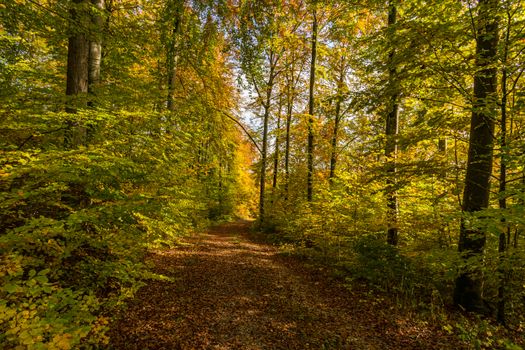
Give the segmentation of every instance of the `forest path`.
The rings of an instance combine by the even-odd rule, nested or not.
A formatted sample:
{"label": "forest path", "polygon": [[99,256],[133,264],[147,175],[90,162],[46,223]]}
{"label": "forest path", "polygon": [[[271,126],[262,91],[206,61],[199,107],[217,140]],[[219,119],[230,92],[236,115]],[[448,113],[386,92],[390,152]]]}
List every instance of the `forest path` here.
{"label": "forest path", "polygon": [[393,315],[393,310],[364,291],[349,291],[336,283],[323,273],[295,259],[279,256],[277,248],[249,239],[249,222],[238,222],[220,226],[189,239],[188,246],[154,253],[148,259],[156,265],[156,272],[172,277],[174,281],[153,281],[141,289],[110,333],[112,349],[357,349],[458,349],[457,345],[443,343],[443,335],[436,337],[431,326],[413,323],[407,316]]}

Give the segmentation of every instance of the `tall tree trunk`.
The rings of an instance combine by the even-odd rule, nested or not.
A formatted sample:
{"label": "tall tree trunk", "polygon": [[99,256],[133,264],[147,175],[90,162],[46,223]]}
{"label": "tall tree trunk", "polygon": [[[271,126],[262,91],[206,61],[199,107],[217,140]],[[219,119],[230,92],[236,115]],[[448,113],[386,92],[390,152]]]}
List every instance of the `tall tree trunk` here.
{"label": "tall tree trunk", "polygon": [[[88,65],[88,93],[89,95],[87,103],[89,107],[95,107],[96,89],[100,83],[102,55],[102,38],[105,24],[103,12],[105,9],[105,0],[91,0],[91,4],[95,8],[91,17],[92,30],[90,34]],[[87,128],[87,142],[90,142],[94,135],[95,131],[94,125],[90,124]]]}
{"label": "tall tree trunk", "polygon": [[280,134],[282,106],[282,95],[280,95],[279,100],[278,106],[277,123],[277,127],[275,139],[275,150],[274,155],[273,174],[273,178],[272,187],[274,191],[274,193],[277,186],[278,176],[278,169],[280,149],[279,150],[280,144]]}
{"label": "tall tree trunk", "polygon": [[341,115],[340,111],[342,102],[342,98],[344,82],[344,70],[345,60],[344,55],[341,59],[341,65],[338,78],[337,85],[337,94],[335,110],[334,125],[331,143],[330,171],[329,178],[331,184],[335,176],[336,165],[337,159],[337,147],[339,126]]}
{"label": "tall tree trunk", "polygon": [[[474,95],[472,111],[468,159],[462,209],[467,214],[471,214],[488,207],[490,191],[490,179],[492,171],[494,136],[494,122],[496,114],[497,82],[497,72],[495,65],[497,60],[498,30],[497,14],[498,0],[479,0],[477,21],[476,56],[477,71],[474,76]],[[480,268],[471,267],[460,272],[455,284],[454,303],[470,311],[483,312],[487,311],[482,299],[482,273]],[[466,261],[471,258],[481,258],[486,243],[486,233],[482,230],[467,227],[463,219],[460,230],[459,249]]]}
{"label": "tall tree trunk", "polygon": [[310,203],[313,198],[313,184],[314,166],[313,162],[314,158],[314,105],[315,71],[316,66],[317,44],[317,32],[318,28],[317,15],[317,10],[315,6],[312,12],[313,20],[312,26],[311,49],[310,79],[309,84],[308,123],[308,133],[307,156],[307,199]]}
{"label": "tall tree trunk", "polygon": [[218,217],[223,214],[224,199],[223,188],[223,174],[222,176],[223,168],[222,160],[223,159],[219,158],[218,171],[218,204],[219,208],[218,213]]}
{"label": "tall tree trunk", "polygon": [[292,119],[294,99],[295,97],[294,72],[295,66],[295,59],[292,51],[292,60],[290,66],[290,77],[287,82],[287,100],[286,123],[285,146],[285,200],[288,200],[289,188],[289,171],[290,149],[290,132]]}
{"label": "tall tree trunk", "polygon": [[[386,141],[385,148],[387,180],[386,181],[387,217],[388,226],[387,231],[387,242],[392,245],[397,245],[398,241],[398,201],[396,188],[396,176],[397,138],[399,130],[398,100],[399,96],[397,77],[397,69],[395,61],[395,52],[393,48],[389,54],[389,60],[388,64],[389,68],[388,85],[388,106],[385,129]],[[391,0],[389,3],[388,22],[388,28],[396,25],[397,9]]]}
{"label": "tall tree trunk", "polygon": [[[101,68],[102,50],[102,35],[104,28],[104,21],[103,12],[105,9],[105,0],[90,0],[96,12],[92,16],[91,20],[93,25],[94,31],[91,35],[89,46],[88,81],[88,92],[91,94],[95,94],[95,90],[100,81]],[[93,100],[88,103],[93,106]]]}
{"label": "tall tree trunk", "polygon": [[[66,93],[67,99],[66,108],[66,112],[75,114],[78,108],[86,106],[86,99],[83,95],[88,92],[88,70],[89,44],[86,33],[87,29],[86,19],[89,0],[72,0],[72,5],[70,11],[71,22],[70,35],[68,41],[67,76],[66,79]],[[64,147],[70,148],[82,142],[85,137],[85,129],[71,119],[68,123],[64,138]]]}
{"label": "tall tree trunk", "polygon": [[181,30],[182,17],[184,8],[184,0],[171,0],[168,6],[173,6],[174,8],[172,33],[168,40],[167,57],[167,107],[168,111],[174,111],[175,106],[174,101],[174,95],[176,83],[176,72],[179,56],[178,50],[179,42],[179,38]]}
{"label": "tall tree trunk", "polygon": [[274,53],[270,52],[269,58],[270,64],[270,69],[268,81],[266,85],[266,97],[264,105],[263,126],[263,134],[261,158],[260,188],[259,199],[259,221],[261,226],[263,225],[265,218],[265,197],[266,175],[267,158],[268,140],[268,128],[270,112],[272,92],[273,88],[275,67],[274,62]]}
{"label": "tall tree trunk", "polygon": [[[507,175],[507,158],[508,154],[507,149],[507,102],[508,94],[507,87],[508,73],[507,69],[508,49],[510,36],[511,18],[512,17],[508,16],[507,27],[503,49],[502,66],[501,91],[501,118],[500,125],[501,129],[500,142],[500,164],[499,195],[499,208],[503,210],[507,209],[507,197],[506,193]],[[505,309],[505,300],[506,278],[507,272],[505,266],[505,255],[507,248],[507,237],[510,237],[510,228],[506,223],[505,217],[501,218],[503,229],[499,235],[499,239],[498,250],[500,258],[499,266],[500,282],[498,288],[497,319],[500,324],[506,324]]]}

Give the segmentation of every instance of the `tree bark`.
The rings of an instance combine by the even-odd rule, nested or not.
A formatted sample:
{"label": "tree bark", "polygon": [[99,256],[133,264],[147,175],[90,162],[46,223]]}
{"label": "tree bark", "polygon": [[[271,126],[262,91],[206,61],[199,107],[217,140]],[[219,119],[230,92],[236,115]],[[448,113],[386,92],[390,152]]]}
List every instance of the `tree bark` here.
{"label": "tree bark", "polygon": [[[105,24],[103,12],[105,9],[105,0],[91,0],[91,3],[94,9],[91,20],[92,29],[90,35],[89,47],[88,64],[88,100],[87,105],[90,107],[95,107],[96,103],[96,91],[100,83],[101,75],[102,49],[102,38],[105,28]],[[95,128],[93,124],[89,124],[87,128],[86,135],[87,142],[89,142],[93,139],[95,132]]]}
{"label": "tree bark", "polygon": [[314,97],[315,75],[317,48],[317,33],[318,27],[316,7],[315,6],[312,12],[313,20],[312,26],[311,49],[310,79],[309,84],[308,123],[308,133],[307,156],[307,199],[310,203],[313,199],[313,182],[314,166],[313,162],[314,158],[314,115]]}
{"label": "tree bark", "polygon": [[276,186],[277,188],[278,174],[279,156],[280,152],[279,148],[280,142],[281,114],[282,110],[282,95],[280,95],[279,100],[277,119],[277,127],[275,139],[275,145],[273,173],[273,178],[272,187],[275,193]]}
{"label": "tree bark", "polygon": [[[66,84],[66,96],[73,96],[88,92],[88,68],[89,46],[85,31],[85,28],[81,28],[84,23],[83,18],[86,10],[81,8],[82,4],[89,2],[86,0],[72,0],[73,5],[70,11],[71,18],[74,28],[71,28],[71,34],[68,40],[67,80]],[[76,110],[75,106],[69,105],[68,107],[70,112],[75,112]]]}
{"label": "tree bark", "polygon": [[178,63],[179,55],[178,53],[179,37],[181,30],[182,16],[184,8],[184,0],[172,0],[168,6],[174,6],[173,25],[171,36],[168,41],[167,58],[167,107],[168,111],[174,111],[175,106],[174,101],[174,95],[176,83],[176,71]]}
{"label": "tree bark", "polygon": [[[71,24],[68,42],[67,74],[66,79],[66,93],[67,99],[66,108],[66,112],[74,114],[78,108],[87,106],[85,95],[88,91],[88,73],[89,43],[86,33],[86,10],[90,0],[72,0],[72,5],[70,11]],[[85,137],[85,129],[81,127],[71,118],[67,123],[67,127],[64,137],[64,147],[69,148],[82,142]]]}
{"label": "tree bark", "polygon": [[266,96],[264,105],[263,126],[263,134],[261,158],[260,188],[259,199],[259,222],[262,227],[265,219],[265,197],[266,175],[267,158],[268,138],[268,128],[270,112],[272,92],[273,88],[275,67],[274,60],[274,53],[270,51],[269,57],[270,65],[270,69],[268,81],[266,85]]}
{"label": "tree bark", "polygon": [[[102,35],[104,28],[104,18],[102,13],[105,9],[105,0],[90,0],[95,9],[96,13],[93,15],[91,20],[93,25],[94,30],[91,35],[91,39],[89,43],[88,84],[88,92],[93,95],[97,86],[100,82],[102,52]],[[89,105],[93,105],[93,101],[89,101]]]}
{"label": "tree bark", "polygon": [[340,111],[342,102],[342,98],[344,82],[344,64],[345,57],[344,59],[344,55],[341,59],[341,65],[338,78],[337,85],[337,93],[335,110],[334,125],[331,143],[330,171],[329,177],[330,183],[333,183],[333,179],[335,178],[336,165],[337,161],[337,147],[339,126],[341,115]]}
{"label": "tree bark", "polygon": [[[467,168],[462,208],[465,213],[470,214],[488,208],[490,191],[490,179],[492,171],[494,136],[494,121],[496,116],[497,72],[495,65],[497,59],[498,33],[498,23],[497,18],[498,0],[479,0],[477,21],[476,56],[477,71],[474,76],[474,91]],[[481,267],[475,267],[460,272],[455,284],[454,303],[469,311],[482,312],[487,311],[482,298],[482,276]],[[462,220],[458,247],[465,260],[482,256],[487,236],[483,230],[466,227],[466,221]]]}
{"label": "tree bark", "polygon": [[[388,106],[386,118],[385,132],[386,140],[385,148],[387,181],[386,182],[387,218],[388,227],[387,230],[387,242],[392,245],[397,245],[398,241],[398,201],[396,188],[396,176],[397,138],[399,130],[399,126],[398,103],[399,95],[397,77],[397,68],[395,62],[395,51],[393,47],[389,55],[389,60],[388,64],[389,68],[388,77]],[[396,25],[397,9],[393,2],[389,2],[388,23],[389,28]]]}
{"label": "tree bark", "polygon": [[[499,194],[499,208],[503,210],[507,209],[507,197],[506,192],[507,178],[507,158],[508,154],[507,149],[507,100],[508,94],[507,87],[508,73],[507,69],[508,47],[510,38],[511,16],[508,17],[507,27],[503,49],[502,65],[501,92],[501,116],[500,125],[501,129],[500,142],[500,163]],[[498,288],[497,319],[500,324],[506,324],[505,307],[506,309],[505,300],[506,279],[507,272],[505,266],[505,256],[507,248],[507,237],[510,237],[510,228],[506,223],[505,216],[501,220],[504,229],[499,234],[498,251],[500,259],[499,265],[500,282]]]}
{"label": "tree bark", "polygon": [[292,53],[290,68],[290,76],[287,82],[287,102],[286,123],[285,146],[285,200],[288,200],[289,190],[289,171],[290,149],[290,132],[292,119],[294,99],[295,97],[295,78],[294,80],[295,58],[293,52]]}

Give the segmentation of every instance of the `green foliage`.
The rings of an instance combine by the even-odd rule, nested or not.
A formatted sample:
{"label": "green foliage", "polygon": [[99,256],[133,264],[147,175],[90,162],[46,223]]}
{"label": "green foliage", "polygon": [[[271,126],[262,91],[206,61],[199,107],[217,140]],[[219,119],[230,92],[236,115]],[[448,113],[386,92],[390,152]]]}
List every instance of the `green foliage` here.
{"label": "green foliage", "polygon": [[89,342],[105,342],[104,333],[107,320],[102,316],[95,316],[100,307],[100,300],[93,295],[67,288],[61,288],[57,283],[51,283],[47,276],[51,270],[43,270],[37,273],[32,269],[24,276],[22,257],[14,255],[4,257],[4,262],[9,267],[2,272],[3,287],[1,292],[2,298],[0,305],[0,323],[2,330],[0,341],[4,346],[11,347],[23,346],[28,349],[68,349],[78,344],[89,336]]}
{"label": "green foliage", "polygon": [[507,350],[522,350],[523,348],[514,342],[520,339],[509,339],[504,328],[487,321],[479,317],[473,318],[467,318],[463,317],[455,321],[448,320],[449,323],[442,328],[450,334],[456,333],[463,342],[469,345],[469,349],[478,350],[498,349]]}
{"label": "green foliage", "polygon": [[[219,111],[233,108],[233,92],[222,53],[223,40],[214,23],[187,7],[183,7],[184,27],[182,38],[170,38],[172,19],[158,2],[144,3],[140,9],[106,1],[107,10],[99,11],[105,25],[101,28],[80,19],[74,29],[104,42],[100,82],[90,86],[90,93],[73,96],[80,106],[74,114],[64,112],[68,29],[74,19],[68,8],[70,1],[36,3],[19,1],[0,5],[0,223],[0,343],[7,348],[64,349],[105,345],[108,340],[104,335],[109,320],[106,316],[132,296],[147,278],[155,278],[143,263],[146,250],[174,246],[181,236],[203,228],[212,220],[231,217],[240,207],[248,216],[252,205],[246,164],[249,151],[236,128],[224,120]],[[166,49],[173,44],[181,51],[176,69],[178,83],[173,88],[176,101],[173,111],[165,111],[168,73],[160,62],[166,62]]]}

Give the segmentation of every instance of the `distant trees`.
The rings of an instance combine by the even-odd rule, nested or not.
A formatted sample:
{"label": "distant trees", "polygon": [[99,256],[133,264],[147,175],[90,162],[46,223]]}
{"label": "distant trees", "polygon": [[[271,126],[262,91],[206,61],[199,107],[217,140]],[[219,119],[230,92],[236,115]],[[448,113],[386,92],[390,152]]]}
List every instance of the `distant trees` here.
{"label": "distant trees", "polygon": [[[505,250],[510,240],[510,225],[518,232],[523,223],[517,217],[522,196],[521,184],[522,158],[517,151],[522,143],[522,103],[516,89],[523,84],[522,69],[517,68],[522,60],[522,34],[517,30],[507,31],[500,46],[496,22],[507,17],[505,28],[514,28],[524,20],[522,8],[514,1],[483,0],[475,4],[447,1],[424,6],[415,1],[389,2],[378,7],[340,2],[299,3],[280,1],[264,4],[279,18],[294,17],[298,20],[281,20],[266,40],[245,41],[240,49],[241,65],[251,89],[264,91],[260,86],[268,86],[268,78],[259,86],[253,85],[252,72],[270,73],[273,65],[245,49],[257,47],[257,52],[277,52],[280,58],[273,68],[272,97],[259,94],[247,108],[263,117],[261,125],[263,145],[272,134],[277,142],[267,145],[266,154],[273,153],[272,202],[264,204],[267,193],[260,192],[260,218],[267,226],[295,234],[299,245],[325,252],[335,249],[335,242],[346,242],[366,233],[387,232],[386,242],[400,252],[414,249],[417,244],[438,246],[452,256],[457,246],[462,258],[455,281],[454,302],[467,310],[487,311],[485,299],[504,300],[509,284],[509,257],[514,255]],[[268,166],[266,157],[262,157],[257,167],[261,189],[269,182],[265,175]],[[499,177],[499,197],[489,195],[490,177]],[[245,33],[252,38],[250,31],[270,24],[259,19],[259,27],[252,25]],[[496,277],[486,283],[488,268]],[[497,175],[493,170],[494,163],[500,166]],[[492,157],[496,143],[498,157]],[[493,212],[497,201],[501,210]]]}

